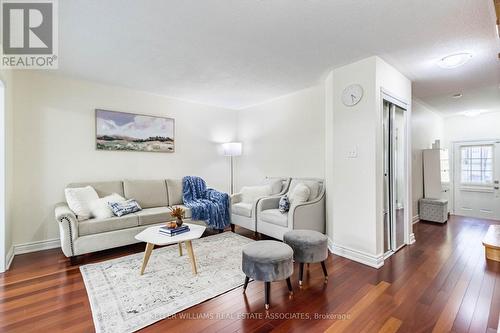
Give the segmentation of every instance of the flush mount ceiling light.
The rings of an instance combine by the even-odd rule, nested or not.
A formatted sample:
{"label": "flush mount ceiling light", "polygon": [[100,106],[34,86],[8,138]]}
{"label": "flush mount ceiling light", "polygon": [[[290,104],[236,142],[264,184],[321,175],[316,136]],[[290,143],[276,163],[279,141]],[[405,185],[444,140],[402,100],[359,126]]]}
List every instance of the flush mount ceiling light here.
{"label": "flush mount ceiling light", "polygon": [[454,99],[459,99],[463,97],[463,94],[461,93],[456,93],[455,95],[454,93],[451,97]]}
{"label": "flush mount ceiling light", "polygon": [[472,53],[463,52],[462,53],[458,53],[446,56],[439,60],[438,65],[443,68],[446,69],[451,69],[459,67],[465,65],[472,57]]}
{"label": "flush mount ceiling light", "polygon": [[480,110],[475,110],[473,111],[466,111],[462,112],[462,116],[463,115],[467,117],[476,117],[482,114],[484,112]]}

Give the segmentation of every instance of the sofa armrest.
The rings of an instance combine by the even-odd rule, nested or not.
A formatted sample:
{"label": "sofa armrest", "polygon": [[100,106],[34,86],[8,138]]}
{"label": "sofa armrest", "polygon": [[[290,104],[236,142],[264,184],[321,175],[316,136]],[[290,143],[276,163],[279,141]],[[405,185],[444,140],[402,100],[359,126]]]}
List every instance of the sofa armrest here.
{"label": "sofa armrest", "polygon": [[258,201],[257,208],[257,212],[258,212],[269,209],[278,209],[281,196],[277,196],[273,197],[265,197],[259,200]]}
{"label": "sofa armrest", "polygon": [[325,233],[326,222],[325,211],[325,196],[324,192],[317,198],[308,202],[290,206],[289,218],[292,218],[288,225],[291,225],[293,229],[302,229],[313,230]]}
{"label": "sofa armrest", "polygon": [[242,194],[240,193],[235,193],[230,196],[231,201],[231,205],[234,204],[238,203],[242,201]]}
{"label": "sofa armrest", "polygon": [[59,226],[61,246],[63,253],[68,257],[75,256],[74,246],[73,242],[78,238],[78,223],[77,219],[75,215],[70,209],[66,203],[58,203],[55,208],[55,217],[57,221]]}

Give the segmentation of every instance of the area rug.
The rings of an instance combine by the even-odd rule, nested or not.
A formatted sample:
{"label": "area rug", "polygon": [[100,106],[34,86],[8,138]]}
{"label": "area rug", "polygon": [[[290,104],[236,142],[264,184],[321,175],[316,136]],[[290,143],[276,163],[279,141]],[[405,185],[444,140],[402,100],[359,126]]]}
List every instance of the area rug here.
{"label": "area rug", "polygon": [[252,240],[230,232],[225,232],[216,235],[194,240],[193,247],[197,261],[198,275],[193,275],[189,259],[184,246],[184,255],[180,258],[177,245],[160,248],[153,251],[143,276],[139,274],[143,256],[142,252],[136,254],[99,263],[86,265],[80,267],[90,302],[96,332],[133,332],[176,313],[226,292],[242,285],[245,277],[241,269],[241,249]]}

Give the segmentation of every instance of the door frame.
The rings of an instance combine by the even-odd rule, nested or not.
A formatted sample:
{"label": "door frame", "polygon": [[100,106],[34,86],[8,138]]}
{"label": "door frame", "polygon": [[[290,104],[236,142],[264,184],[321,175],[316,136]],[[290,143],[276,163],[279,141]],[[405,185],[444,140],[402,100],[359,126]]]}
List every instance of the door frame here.
{"label": "door frame", "polygon": [[451,205],[450,214],[456,215],[456,208],[455,201],[456,197],[455,192],[457,186],[455,182],[456,178],[455,179],[456,174],[455,170],[456,152],[457,145],[468,144],[478,144],[486,142],[491,142],[493,141],[500,145],[500,139],[494,139],[488,138],[486,139],[462,140],[454,141],[450,142],[449,149],[450,185],[450,200],[449,204]]}
{"label": "door frame", "polygon": [[0,273],[5,272],[7,268],[6,247],[6,230],[7,232],[6,223],[6,173],[6,135],[5,131],[6,105],[5,83],[0,79]]}
{"label": "door frame", "polygon": [[[412,190],[411,186],[412,181],[411,158],[411,104],[385,88],[380,88],[380,111],[379,119],[380,133],[383,133],[383,109],[384,101],[389,102],[405,110],[405,142],[406,152],[404,158],[406,184],[405,185],[405,202],[404,225],[404,241],[405,245],[409,245],[415,242],[411,223],[412,197]],[[383,250],[384,241],[383,236],[383,216],[384,212],[383,201],[383,185],[382,185],[379,193],[382,193],[382,200],[380,212],[382,216],[380,220],[382,224],[382,230],[380,242]],[[383,157],[383,142],[380,144],[381,150],[378,155]],[[383,184],[383,172],[379,172],[380,176]],[[393,253],[389,253],[384,253],[384,256],[389,256]],[[382,166],[380,170],[383,170],[383,164]]]}

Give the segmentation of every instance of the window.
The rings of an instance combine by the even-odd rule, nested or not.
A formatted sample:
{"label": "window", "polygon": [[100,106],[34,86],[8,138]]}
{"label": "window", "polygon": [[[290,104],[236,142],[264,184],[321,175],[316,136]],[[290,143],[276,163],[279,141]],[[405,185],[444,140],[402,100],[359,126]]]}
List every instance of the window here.
{"label": "window", "polygon": [[488,185],[493,183],[493,145],[479,145],[477,146],[467,146],[461,147],[461,180],[462,184]]}
{"label": "window", "polygon": [[442,149],[440,153],[440,157],[441,163],[440,162],[441,168],[441,182],[447,184],[450,182],[449,163],[449,154],[447,149]]}

